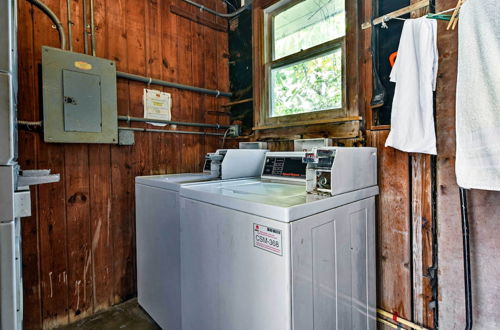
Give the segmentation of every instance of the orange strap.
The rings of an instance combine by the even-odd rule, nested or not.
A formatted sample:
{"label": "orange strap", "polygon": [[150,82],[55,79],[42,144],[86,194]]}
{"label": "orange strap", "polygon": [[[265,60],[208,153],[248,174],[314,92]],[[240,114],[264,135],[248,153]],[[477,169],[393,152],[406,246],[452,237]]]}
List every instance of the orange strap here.
{"label": "orange strap", "polygon": [[391,55],[390,53],[389,60],[391,67],[393,67],[395,63],[395,62],[398,52],[396,51],[397,52],[393,52]]}

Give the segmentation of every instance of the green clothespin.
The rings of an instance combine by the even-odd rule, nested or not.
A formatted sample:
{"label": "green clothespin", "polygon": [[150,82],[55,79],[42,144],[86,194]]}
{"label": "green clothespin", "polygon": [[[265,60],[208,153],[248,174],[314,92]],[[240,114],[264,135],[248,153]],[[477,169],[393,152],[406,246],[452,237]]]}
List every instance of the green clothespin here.
{"label": "green clothespin", "polygon": [[451,17],[451,15],[445,15],[433,14],[429,14],[428,13],[427,18],[434,19],[442,20],[446,21],[450,21]]}

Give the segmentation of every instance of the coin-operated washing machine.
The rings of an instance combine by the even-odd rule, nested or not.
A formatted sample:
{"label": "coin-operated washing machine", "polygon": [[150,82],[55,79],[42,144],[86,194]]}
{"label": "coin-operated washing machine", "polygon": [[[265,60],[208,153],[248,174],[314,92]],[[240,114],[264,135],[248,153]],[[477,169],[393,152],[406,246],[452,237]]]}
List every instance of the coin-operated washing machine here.
{"label": "coin-operated washing machine", "polygon": [[375,248],[375,197],[378,193],[376,170],[376,148],[348,148],[326,147],[307,152],[266,153],[261,179],[222,181],[180,187],[181,232],[182,324],[183,330],[291,330],[376,329]]}
{"label": "coin-operated washing machine", "polygon": [[136,177],[135,184],[136,208],[137,281],[138,289],[138,301],[140,305],[163,329],[174,330],[181,330],[181,295],[180,272],[180,255],[179,191],[181,185],[197,182],[197,183],[218,180],[251,177],[256,177],[260,175],[264,156],[267,150],[252,150],[222,149],[206,155],[204,173],[190,173]]}

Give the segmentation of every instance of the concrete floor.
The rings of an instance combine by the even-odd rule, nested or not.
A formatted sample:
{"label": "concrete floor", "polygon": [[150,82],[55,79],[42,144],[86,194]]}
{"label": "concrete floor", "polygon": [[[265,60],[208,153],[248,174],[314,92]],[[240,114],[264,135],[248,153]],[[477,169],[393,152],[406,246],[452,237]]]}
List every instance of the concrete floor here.
{"label": "concrete floor", "polygon": [[105,311],[89,317],[78,322],[65,326],[56,329],[71,330],[112,330],[118,329],[139,330],[154,330],[161,329],[147,314],[138,304],[137,299],[133,299],[121,304],[113,307]]}

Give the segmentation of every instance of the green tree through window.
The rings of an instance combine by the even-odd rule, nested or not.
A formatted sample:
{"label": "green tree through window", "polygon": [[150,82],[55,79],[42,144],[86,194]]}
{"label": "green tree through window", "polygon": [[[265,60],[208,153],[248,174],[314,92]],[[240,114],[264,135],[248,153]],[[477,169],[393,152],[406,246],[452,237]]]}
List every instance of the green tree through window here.
{"label": "green tree through window", "polygon": [[[308,50],[313,47],[327,43],[334,39],[342,39],[345,35],[345,8],[342,0],[305,0],[273,16],[273,34],[272,57],[275,64],[271,64],[270,103],[270,116],[274,117],[341,108],[343,99],[343,53],[340,40],[338,44],[334,44],[319,55],[315,53],[308,54]],[[288,56],[295,58],[294,54],[305,54],[298,60],[288,62],[279,60]]]}

